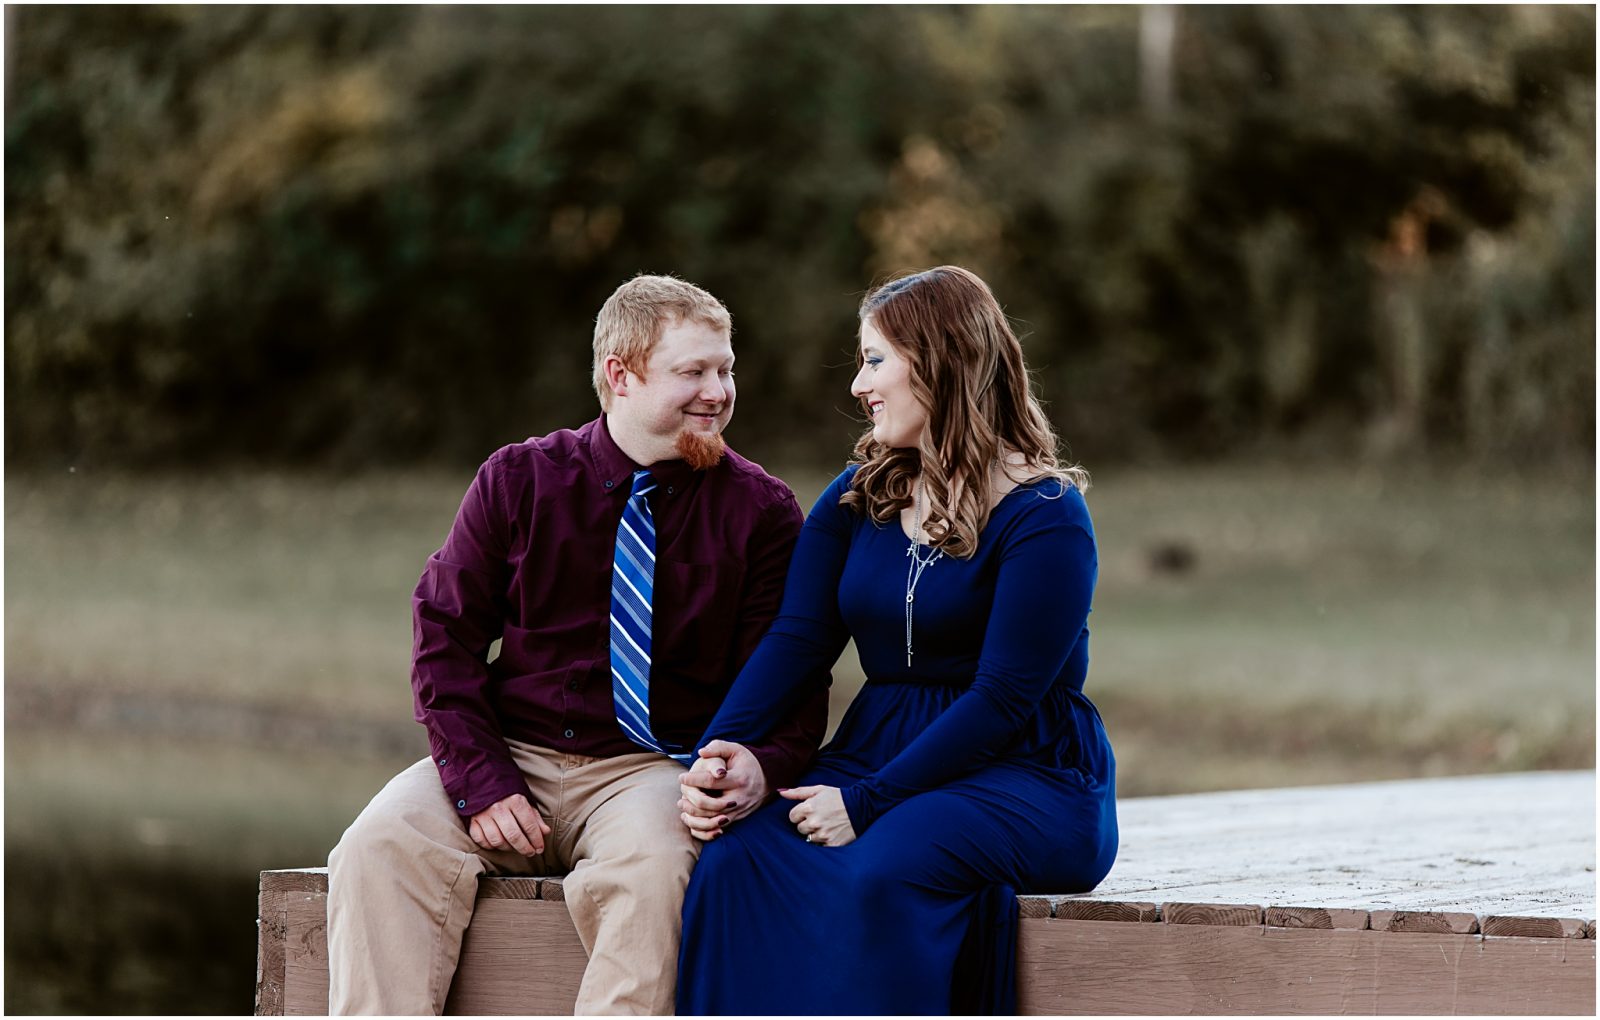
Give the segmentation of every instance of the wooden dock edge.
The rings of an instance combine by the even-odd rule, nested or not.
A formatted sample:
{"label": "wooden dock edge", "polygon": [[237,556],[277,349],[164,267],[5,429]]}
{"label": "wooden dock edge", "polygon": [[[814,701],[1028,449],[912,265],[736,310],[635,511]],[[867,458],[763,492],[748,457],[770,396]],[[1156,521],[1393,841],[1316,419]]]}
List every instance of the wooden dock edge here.
{"label": "wooden dock edge", "polygon": [[[1575,919],[1225,904],[1115,902],[1068,896],[1019,896],[1022,924],[1018,958],[1018,1005],[1025,1015],[1220,1013],[1594,1014],[1596,1000],[1594,922]],[[502,878],[484,880],[446,1011],[455,1014],[570,1014],[586,958],[564,906],[560,879]],[[256,1015],[324,1015],[327,1009],[326,868],[261,873]]]}

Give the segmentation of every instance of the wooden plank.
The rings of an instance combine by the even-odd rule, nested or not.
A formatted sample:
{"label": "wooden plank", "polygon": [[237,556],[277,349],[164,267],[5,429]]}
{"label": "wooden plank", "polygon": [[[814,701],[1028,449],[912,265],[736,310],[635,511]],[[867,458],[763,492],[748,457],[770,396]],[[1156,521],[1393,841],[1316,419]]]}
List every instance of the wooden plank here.
{"label": "wooden plank", "polygon": [[499,878],[480,878],[477,895],[477,899],[505,899],[536,900],[541,898],[541,880],[536,878],[522,877],[503,877]]}
{"label": "wooden plank", "polygon": [[286,912],[288,936],[285,942],[285,970],[283,1004],[283,1015],[328,1015],[328,965],[326,941],[326,893],[301,892],[286,894]]}
{"label": "wooden plank", "polygon": [[1239,926],[1261,925],[1263,921],[1263,908],[1257,905],[1195,903],[1163,903],[1160,907],[1160,916],[1167,924],[1188,925]]}
{"label": "wooden plank", "polygon": [[1404,934],[1365,930],[1307,929],[1031,919],[1023,922],[1018,959],[1018,1006],[1023,1014],[1425,1014],[1482,1013],[1593,1014],[1595,1001],[1595,942],[1563,939],[1482,939],[1475,936]]}
{"label": "wooden plank", "polygon": [[1422,911],[1385,911],[1370,912],[1369,925],[1372,930],[1400,933],[1475,934],[1479,929],[1477,917],[1471,913]]}
{"label": "wooden plank", "polygon": [[1336,908],[1284,906],[1268,906],[1265,912],[1265,925],[1275,927],[1328,930],[1339,929],[1364,930],[1369,927],[1369,916],[1368,911]]}
{"label": "wooden plank", "polygon": [[1500,775],[1129,799],[1117,804],[1123,844],[1111,873],[1092,895],[1103,900],[1237,903],[1252,902],[1383,910],[1423,910],[1511,916],[1596,917],[1594,865],[1595,856],[1594,771]]}
{"label": "wooden plank", "polygon": [[[1154,923],[1155,906],[1056,897],[1055,911],[1100,911],[1137,921],[1030,918],[1023,920],[1018,965],[1019,1005],[1024,1013],[1126,1013],[1217,1012],[1593,1013],[1595,940],[1512,936],[1486,939],[1470,935],[1236,924]],[[447,1012],[547,1014],[571,1012],[586,960],[563,903],[525,898],[529,880],[484,880]],[[327,988],[324,893],[269,891],[262,898],[263,919],[281,917],[283,957],[280,1008],[291,1015],[325,1015]],[[1209,904],[1174,904],[1167,907],[1182,918],[1185,906],[1218,913],[1259,908]],[[263,924],[262,976],[272,975],[271,924]],[[271,990],[257,1000],[262,1013],[273,1009]]]}
{"label": "wooden plank", "polygon": [[1586,924],[1582,919],[1566,918],[1524,917],[1493,915],[1481,919],[1481,933],[1486,936],[1563,938],[1581,939],[1586,937]]}
{"label": "wooden plank", "polygon": [[284,1011],[283,990],[285,971],[284,948],[288,927],[283,893],[268,889],[264,881],[258,899],[258,956],[256,978],[255,1015],[282,1015]]}
{"label": "wooden plank", "polygon": [[[479,895],[445,1011],[465,1015],[571,1013],[587,958],[563,902],[535,900],[530,894],[540,890],[540,879],[498,878],[480,880]],[[258,1001],[257,1014],[269,1015],[327,1015],[328,983],[325,892],[270,893],[285,898],[282,925],[288,937],[277,940],[282,948],[278,996]],[[315,888],[316,881],[293,877],[273,884]],[[553,884],[559,896],[560,882]]]}
{"label": "wooden plank", "polygon": [[1017,897],[1020,918],[1047,918],[1052,916],[1052,902],[1050,896],[1030,895],[1022,895]]}
{"label": "wooden plank", "polygon": [[1090,900],[1058,896],[1054,901],[1053,917],[1065,919],[1152,923],[1160,919],[1159,909],[1155,903],[1126,902]]}
{"label": "wooden plank", "polygon": [[572,1015],[579,986],[588,959],[563,903],[488,898],[479,900],[462,948],[462,953],[445,1012],[454,1015]]}
{"label": "wooden plank", "polygon": [[[1460,968],[1456,1012],[1494,1012],[1512,1014],[1573,1014],[1595,1016],[1596,943],[1570,939],[1508,938],[1487,939],[1469,935],[1464,957],[1476,965]],[[1455,941],[1462,936],[1404,936],[1407,940],[1418,939]],[[1493,1009],[1477,1008],[1479,1004],[1492,1005]]]}
{"label": "wooden plank", "polygon": [[1585,938],[1592,940],[1596,938],[1595,931],[1595,922],[1591,920],[1586,926],[1585,931]]}
{"label": "wooden plank", "polygon": [[327,869],[323,867],[262,871],[260,878],[260,888],[263,892],[300,893],[327,893]]}
{"label": "wooden plank", "polygon": [[565,902],[564,888],[560,876],[540,879],[539,895],[541,899],[556,902]]}

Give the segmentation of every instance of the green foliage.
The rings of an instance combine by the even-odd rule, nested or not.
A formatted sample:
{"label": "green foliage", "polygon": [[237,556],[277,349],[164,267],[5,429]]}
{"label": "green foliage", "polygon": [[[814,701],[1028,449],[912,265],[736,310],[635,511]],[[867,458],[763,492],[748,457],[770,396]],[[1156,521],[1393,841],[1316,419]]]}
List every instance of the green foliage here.
{"label": "green foliage", "polygon": [[9,462],[472,462],[500,443],[589,418],[588,341],[593,315],[612,288],[637,271],[672,272],[707,286],[733,309],[741,358],[740,444],[837,462],[853,429],[845,386],[858,295],[882,274],[954,260],[983,273],[1023,326],[1044,393],[1078,457],[1219,451],[1264,437],[1322,436],[1370,450],[1423,446],[1489,452],[1593,451],[1593,10],[1589,8],[1182,8],[1171,50],[1171,110],[1141,97],[1141,8],[516,8],[32,7],[14,13],[6,133],[6,388]]}

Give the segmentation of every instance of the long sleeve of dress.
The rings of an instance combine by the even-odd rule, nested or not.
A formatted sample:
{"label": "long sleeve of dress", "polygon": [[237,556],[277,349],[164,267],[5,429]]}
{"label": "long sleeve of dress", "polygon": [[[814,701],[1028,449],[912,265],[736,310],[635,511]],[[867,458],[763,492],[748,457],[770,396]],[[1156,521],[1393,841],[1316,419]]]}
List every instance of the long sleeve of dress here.
{"label": "long sleeve of dress", "polygon": [[1069,491],[1059,500],[1039,500],[1006,538],[974,683],[947,710],[875,774],[842,791],[844,803],[858,837],[887,810],[915,794],[932,790],[978,768],[1011,741],[1053,684],[1084,629],[1097,573],[1097,557],[1092,536],[1069,512],[1076,494]]}
{"label": "long sleeve of dress", "polygon": [[[785,490],[788,499],[776,502],[764,519],[762,530],[751,544],[748,573],[735,641],[734,664],[741,666],[751,658],[781,608],[787,576],[803,523],[795,498]],[[771,789],[792,785],[818,751],[828,722],[827,691],[831,675],[824,674],[809,685],[810,696],[797,698],[797,707],[788,715],[777,720],[760,741],[745,742],[748,749],[757,759]]]}
{"label": "long sleeve of dress", "polygon": [[850,470],[836,478],[816,501],[802,528],[790,565],[779,613],[752,656],[747,661],[700,742],[700,747],[717,738],[751,745],[765,740],[820,683],[824,683],[849,638],[838,607],[838,586],[848,552],[852,527],[850,511],[838,505],[839,498],[849,488]]}

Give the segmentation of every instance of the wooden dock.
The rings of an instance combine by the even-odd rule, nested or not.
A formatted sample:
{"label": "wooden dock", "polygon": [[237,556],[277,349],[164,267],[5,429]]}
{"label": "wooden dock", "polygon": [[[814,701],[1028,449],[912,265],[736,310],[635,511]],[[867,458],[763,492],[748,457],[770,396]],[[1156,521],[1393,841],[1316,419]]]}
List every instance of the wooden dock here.
{"label": "wooden dock", "polygon": [[[1090,896],[1020,896],[1023,917],[1018,960],[1019,1007],[1024,1014],[1593,1014],[1595,1010],[1595,781],[1593,771],[1504,775],[1130,799],[1119,804],[1123,848],[1111,876]],[[565,910],[560,879],[485,879],[448,1006],[450,1012],[472,1014],[570,1014],[585,957]],[[261,880],[257,1014],[326,1014],[325,868],[264,872]]]}

